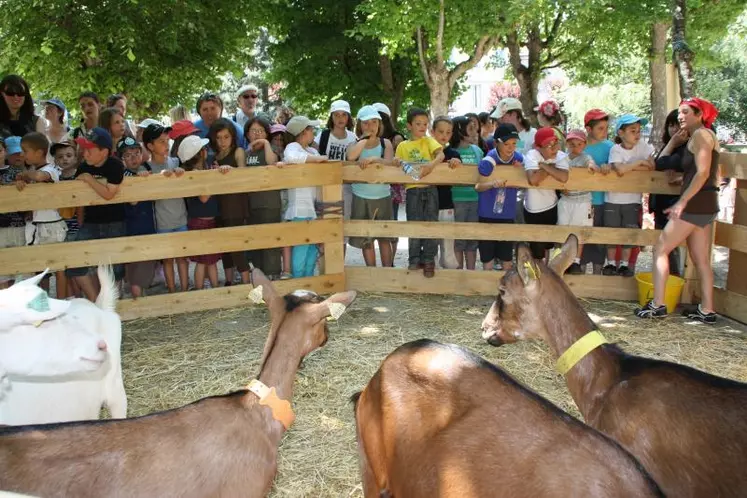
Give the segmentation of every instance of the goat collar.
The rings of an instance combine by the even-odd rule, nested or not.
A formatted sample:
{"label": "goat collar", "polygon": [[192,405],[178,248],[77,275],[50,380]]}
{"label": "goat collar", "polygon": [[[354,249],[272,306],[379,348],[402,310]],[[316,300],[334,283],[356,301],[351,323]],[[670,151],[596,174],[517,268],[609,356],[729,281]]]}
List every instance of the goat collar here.
{"label": "goat collar", "polygon": [[267,406],[271,409],[273,418],[282,423],[286,430],[291,426],[295,419],[295,415],[292,409],[290,402],[279,398],[274,387],[271,388],[260,381],[255,379],[248,384],[247,389],[256,395],[259,399],[259,404]]}
{"label": "goat collar", "polygon": [[597,329],[589,332],[572,344],[558,359],[556,363],[556,369],[560,374],[564,375],[569,371],[582,359],[593,350],[602,345],[608,343],[604,336]]}

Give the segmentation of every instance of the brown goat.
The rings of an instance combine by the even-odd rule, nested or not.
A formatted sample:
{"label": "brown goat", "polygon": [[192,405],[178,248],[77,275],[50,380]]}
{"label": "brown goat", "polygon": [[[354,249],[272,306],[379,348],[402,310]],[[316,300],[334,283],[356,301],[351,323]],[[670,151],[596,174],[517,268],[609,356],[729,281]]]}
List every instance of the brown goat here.
{"label": "brown goat", "polygon": [[465,349],[424,339],[403,345],[389,355],[362,392],[354,396],[359,453],[365,497],[426,498],[467,498],[490,497],[532,498],[549,497],[640,497],[663,496],[655,483],[638,462],[615,442],[563,412],[546,400],[517,382],[503,371]]}
{"label": "brown goat", "polygon": [[[226,395],[209,397],[180,408],[132,419],[78,422],[16,427],[0,429],[0,489],[37,495],[45,498],[64,497],[86,498],[117,497],[264,497],[269,490],[276,473],[278,446],[287,427],[272,415],[276,413],[248,389]],[[356,296],[355,291],[336,294],[324,301],[313,293],[300,293],[278,296],[267,278],[256,268],[252,274],[254,285],[262,285],[262,296],[268,307],[271,318],[270,332],[263,351],[258,380],[274,390],[281,400],[291,401],[296,370],[304,356],[327,342],[326,318],[332,309],[350,305]]]}
{"label": "brown goat", "polygon": [[[613,438],[638,459],[670,497],[747,497],[747,384],[714,376],[683,365],[630,355],[613,345],[605,344],[593,349],[564,374],[570,393],[587,423]],[[577,253],[578,241],[572,234],[549,265],[533,260],[527,246],[519,245],[517,253],[517,269],[506,274],[501,280],[499,294],[483,322],[483,337],[494,346],[526,339],[542,339],[558,358],[581,338],[597,328],[559,275],[563,274]]]}

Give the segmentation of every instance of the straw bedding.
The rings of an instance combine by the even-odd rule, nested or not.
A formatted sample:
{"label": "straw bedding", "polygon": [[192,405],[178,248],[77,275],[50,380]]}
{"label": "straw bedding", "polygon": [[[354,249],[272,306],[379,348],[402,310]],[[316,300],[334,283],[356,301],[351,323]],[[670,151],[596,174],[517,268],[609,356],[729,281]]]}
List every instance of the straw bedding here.
{"label": "straw bedding", "polygon": [[[339,322],[330,322],[330,339],[327,345],[307,358],[297,376],[293,403],[298,418],[282,442],[278,474],[271,497],[361,497],[353,416],[349,396],[366,384],[384,357],[401,343],[425,337],[466,346],[497,364],[565,410],[579,416],[561,377],[553,371],[553,362],[545,346],[538,343],[521,343],[494,349],[481,339],[479,327],[492,299],[483,297],[422,296],[382,294],[362,294]],[[124,323],[123,366],[131,416],[177,407],[205,396],[224,393],[244,386],[257,372],[259,358],[269,328],[266,307],[247,304],[246,308],[186,314],[159,319],[138,320]],[[652,357],[684,363],[720,375],[747,382],[747,337],[744,326],[723,319],[716,327],[690,323],[681,318],[646,323],[632,317],[633,303],[593,300],[582,302],[609,340],[618,341],[628,351]]]}

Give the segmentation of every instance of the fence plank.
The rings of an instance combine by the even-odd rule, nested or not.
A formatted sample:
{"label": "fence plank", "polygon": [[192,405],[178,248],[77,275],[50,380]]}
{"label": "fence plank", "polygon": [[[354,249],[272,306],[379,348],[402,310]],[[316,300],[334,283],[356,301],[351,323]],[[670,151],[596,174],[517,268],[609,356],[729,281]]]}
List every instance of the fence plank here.
{"label": "fence plank", "polygon": [[0,266],[5,274],[27,273],[48,268],[55,270],[66,268],[93,266],[103,263],[118,263],[155,260],[170,257],[180,257],[204,254],[270,248],[313,243],[323,243],[341,240],[342,225],[339,220],[316,220],[302,222],[253,225],[174,233],[149,235],[43,245],[16,247],[0,250]]}
{"label": "fence plank", "polygon": [[[503,272],[453,270],[437,269],[434,278],[425,278],[422,272],[396,268],[381,268],[346,266],[345,271],[348,289],[361,291],[424,294],[467,295],[493,295],[497,292],[498,284]],[[625,300],[637,300],[637,284],[634,278],[602,276],[596,275],[566,275],[564,279],[577,297]]]}
{"label": "fence plank", "polygon": [[719,161],[721,168],[721,172],[724,177],[735,178],[742,180],[747,179],[747,154],[722,151],[719,156]]}
{"label": "fence plank", "polygon": [[334,219],[339,223],[340,231],[340,236],[338,240],[324,245],[324,253],[322,257],[322,274],[344,272],[345,246],[342,232],[343,226],[342,222],[343,214],[343,201],[342,184],[336,185],[326,185],[321,188],[321,199],[324,206],[324,210],[322,215],[324,219]]}
{"label": "fence plank", "polygon": [[[571,171],[569,181],[564,184],[549,178],[542,183],[541,187],[529,187],[523,168],[508,166],[495,167],[492,179],[505,179],[511,187],[551,189],[564,189],[594,191],[630,192],[673,194],[679,194],[680,187],[669,185],[665,172],[630,172],[621,178],[614,174],[605,175],[589,173],[586,169],[576,168]],[[354,164],[347,163],[343,168],[343,178],[346,183],[417,183],[399,169],[377,163],[363,169]],[[477,182],[478,176],[477,166],[462,166],[453,170],[444,164],[437,166],[433,172],[419,183],[446,185],[473,185]]]}
{"label": "fence plank", "polygon": [[715,224],[716,229],[715,238],[715,245],[721,246],[741,252],[747,252],[747,226],[739,225],[717,221]]}
{"label": "fence plank", "polygon": [[714,287],[714,307],[716,312],[743,323],[747,323],[747,295],[730,291],[725,289]]}
{"label": "fence plank", "polygon": [[[254,305],[248,299],[248,293],[253,287],[248,284],[203,290],[159,295],[140,298],[136,300],[130,299],[123,300],[118,303],[117,310],[123,320],[170,315],[198,311]],[[274,287],[279,293],[284,294],[301,289],[312,290],[320,294],[328,294],[345,291],[345,277],[343,273],[278,281],[273,282]]]}
{"label": "fence plank", "polygon": [[[730,245],[736,249],[729,252],[728,269],[726,288],[728,290],[743,295],[747,295],[747,245],[738,246]],[[739,227],[731,233],[743,231],[747,225],[747,180],[737,180],[735,198],[733,218],[733,225]]]}
{"label": "fence plank", "polygon": [[326,163],[238,168],[224,175],[214,170],[206,171],[194,171],[186,173],[180,178],[155,175],[148,177],[125,177],[122,187],[113,200],[107,201],[100,197],[87,185],[82,182],[71,181],[54,184],[29,184],[21,193],[13,186],[0,186],[0,212],[23,211],[141,201],[240,192],[262,191],[333,184],[340,184],[342,180],[340,163]]}

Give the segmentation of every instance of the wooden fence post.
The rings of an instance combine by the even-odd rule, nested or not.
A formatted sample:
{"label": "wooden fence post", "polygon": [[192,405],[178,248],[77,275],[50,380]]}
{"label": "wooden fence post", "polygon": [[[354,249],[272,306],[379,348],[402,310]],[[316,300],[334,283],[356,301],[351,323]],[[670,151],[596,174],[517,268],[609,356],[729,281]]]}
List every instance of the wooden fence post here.
{"label": "wooden fence post", "polygon": [[[730,291],[747,296],[747,252],[743,252],[732,247],[729,252],[728,269],[726,288]],[[740,180],[738,179],[736,183],[736,191],[734,207],[733,220],[733,225],[747,225],[747,180]]]}
{"label": "wooden fence post", "polygon": [[323,207],[322,217],[325,219],[333,218],[339,220],[339,242],[329,243],[324,244],[324,253],[320,265],[320,273],[325,275],[343,273],[344,271],[344,260],[343,213],[343,206],[342,183],[334,185],[326,185],[321,187],[321,200]]}

